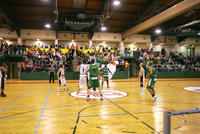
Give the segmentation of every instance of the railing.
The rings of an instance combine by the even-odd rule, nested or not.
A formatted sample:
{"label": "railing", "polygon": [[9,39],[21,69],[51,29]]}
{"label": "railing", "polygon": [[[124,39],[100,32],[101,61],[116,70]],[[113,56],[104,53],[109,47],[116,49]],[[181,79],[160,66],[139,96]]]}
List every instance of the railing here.
{"label": "railing", "polygon": [[192,72],[196,71],[200,71],[200,65],[191,65],[193,66],[185,65],[170,65],[170,66],[167,64],[166,64],[162,65],[164,64],[160,65],[155,64],[153,65],[157,71],[169,72],[173,72],[188,71]]}

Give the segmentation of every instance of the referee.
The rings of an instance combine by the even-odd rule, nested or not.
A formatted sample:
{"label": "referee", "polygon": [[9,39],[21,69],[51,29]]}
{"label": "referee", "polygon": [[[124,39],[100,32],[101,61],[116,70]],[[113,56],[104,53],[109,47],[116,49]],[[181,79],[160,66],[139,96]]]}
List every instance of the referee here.
{"label": "referee", "polygon": [[50,84],[52,80],[53,84],[54,82],[55,68],[53,66],[53,64],[51,64],[51,67],[49,69],[49,73],[50,79],[49,77],[49,82]]}

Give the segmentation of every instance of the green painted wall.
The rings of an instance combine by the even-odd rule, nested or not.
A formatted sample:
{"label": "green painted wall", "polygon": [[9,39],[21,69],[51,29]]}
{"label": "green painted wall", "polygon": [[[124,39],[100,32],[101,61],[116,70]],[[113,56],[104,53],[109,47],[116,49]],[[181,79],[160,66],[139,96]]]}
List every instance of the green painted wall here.
{"label": "green painted wall", "polygon": [[158,78],[200,78],[200,72],[157,72],[158,76]]}
{"label": "green painted wall", "polygon": [[[48,80],[49,78],[48,72],[21,72],[21,78],[19,79],[24,80]],[[78,80],[79,78],[79,73],[77,72],[65,72],[65,78],[68,80]],[[113,77],[112,79],[128,79],[128,72],[116,72]],[[55,80],[57,80],[57,76],[55,76]]]}

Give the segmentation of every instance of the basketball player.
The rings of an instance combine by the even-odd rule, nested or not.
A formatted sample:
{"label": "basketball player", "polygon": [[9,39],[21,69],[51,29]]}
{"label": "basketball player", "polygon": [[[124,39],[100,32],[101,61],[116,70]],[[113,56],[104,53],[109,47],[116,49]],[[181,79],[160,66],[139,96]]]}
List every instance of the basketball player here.
{"label": "basketball player", "polygon": [[107,63],[104,64],[106,65],[102,68],[101,73],[102,71],[102,89],[103,87],[104,81],[107,81],[107,88],[109,88],[109,72],[110,72],[112,76],[112,74],[110,70],[107,66]]}
{"label": "basketball player", "polygon": [[143,67],[143,63],[140,63],[139,67],[140,67],[139,75],[137,79],[140,81],[140,86],[142,89],[141,96],[144,96],[145,94],[145,90],[144,86],[145,82],[145,72]]}
{"label": "basketball player", "polygon": [[103,54],[101,52],[100,56],[97,56],[96,60],[99,68],[101,68],[103,61],[104,63]]}
{"label": "basketball player", "polygon": [[0,81],[1,85],[0,83],[1,87],[1,97],[6,97],[6,94],[4,92],[6,82],[7,74],[7,66],[4,62],[3,64],[0,68],[0,73],[1,71],[0,77]]}
{"label": "basketball player", "polygon": [[[100,99],[103,100],[102,95],[102,94],[99,82],[100,76],[100,72],[97,65],[93,63],[95,62],[93,58],[91,61],[91,65],[89,65],[88,69],[86,71],[87,74],[89,71],[89,79],[88,90],[91,88],[98,88],[99,90],[100,95]],[[86,100],[89,101],[90,99],[89,95],[88,93]]]}
{"label": "basketball player", "polygon": [[57,92],[60,92],[60,88],[63,84],[64,85],[64,91],[65,91],[69,90],[65,87],[66,86],[65,73],[65,65],[62,65],[62,66],[57,73],[57,75],[59,82],[59,87],[57,88]]}
{"label": "basketball player", "polygon": [[154,87],[157,79],[155,78],[157,78],[157,74],[155,69],[152,65],[152,62],[149,62],[147,63],[148,67],[148,76],[147,74],[146,78],[150,78],[149,79],[147,87],[148,90],[152,96],[152,101],[156,100],[157,96],[155,94]]}
{"label": "basketball player", "polygon": [[[87,66],[85,59],[79,67],[78,65],[78,68],[76,70],[77,72],[80,71],[79,88],[77,92],[77,98],[78,96],[78,95],[80,91],[80,89],[88,89],[87,82],[88,84],[88,81],[87,74],[85,73],[88,67],[88,64]],[[89,90],[87,90],[87,94],[89,94]]]}

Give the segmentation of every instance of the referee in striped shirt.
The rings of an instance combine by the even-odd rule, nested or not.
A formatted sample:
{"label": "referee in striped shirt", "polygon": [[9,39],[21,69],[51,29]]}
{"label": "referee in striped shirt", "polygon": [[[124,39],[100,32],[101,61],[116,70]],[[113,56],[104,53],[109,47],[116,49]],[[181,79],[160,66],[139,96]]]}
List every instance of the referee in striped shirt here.
{"label": "referee in striped shirt", "polygon": [[51,80],[54,84],[54,81],[55,69],[52,63],[51,66],[49,69],[49,74],[50,78],[49,79],[49,83],[51,83]]}

